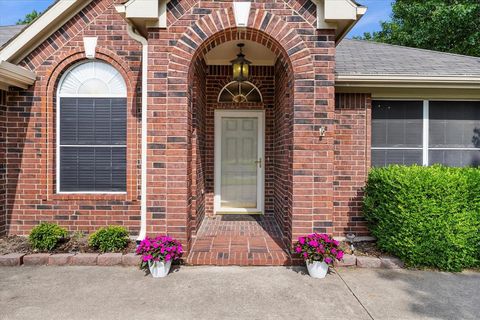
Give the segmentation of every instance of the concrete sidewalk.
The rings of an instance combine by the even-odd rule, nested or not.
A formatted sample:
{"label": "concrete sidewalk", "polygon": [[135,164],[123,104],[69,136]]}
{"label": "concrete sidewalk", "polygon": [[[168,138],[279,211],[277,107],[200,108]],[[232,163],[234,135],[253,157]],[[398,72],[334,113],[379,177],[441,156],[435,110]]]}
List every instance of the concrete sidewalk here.
{"label": "concrete sidewalk", "polygon": [[295,269],[278,267],[183,267],[164,279],[153,279],[135,268],[107,267],[6,267],[0,268],[0,319],[477,319],[480,312],[480,298],[477,291],[480,286],[480,274],[471,272],[459,274],[398,270],[340,269],[323,280],[313,279],[304,274],[304,268]]}

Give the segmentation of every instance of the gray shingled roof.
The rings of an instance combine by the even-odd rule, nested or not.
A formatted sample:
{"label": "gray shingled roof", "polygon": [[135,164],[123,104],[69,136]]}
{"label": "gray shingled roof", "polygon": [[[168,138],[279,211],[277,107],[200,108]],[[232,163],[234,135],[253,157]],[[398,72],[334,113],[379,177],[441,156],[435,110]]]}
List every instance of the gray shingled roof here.
{"label": "gray shingled roof", "polygon": [[344,39],[337,47],[336,58],[336,75],[378,75],[382,74],[389,75],[439,76],[480,76],[480,58],[439,52],[435,51],[412,48],[359,40]]}
{"label": "gray shingled roof", "polygon": [[12,38],[22,31],[26,26],[24,25],[13,25],[11,26],[0,26],[0,48]]}

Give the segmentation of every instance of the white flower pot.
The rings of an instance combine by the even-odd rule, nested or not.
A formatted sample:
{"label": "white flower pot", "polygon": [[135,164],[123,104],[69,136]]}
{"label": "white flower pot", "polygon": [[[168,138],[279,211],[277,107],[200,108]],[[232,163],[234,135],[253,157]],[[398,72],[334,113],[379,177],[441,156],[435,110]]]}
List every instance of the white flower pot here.
{"label": "white flower pot", "polygon": [[150,272],[153,277],[156,278],[166,277],[168,274],[171,267],[172,260],[171,262],[171,260],[167,262],[155,262],[149,261],[148,263]]}
{"label": "white flower pot", "polygon": [[313,263],[309,263],[308,260],[306,263],[309,274],[312,278],[325,278],[326,275],[328,271],[329,266],[325,262],[315,261]]}

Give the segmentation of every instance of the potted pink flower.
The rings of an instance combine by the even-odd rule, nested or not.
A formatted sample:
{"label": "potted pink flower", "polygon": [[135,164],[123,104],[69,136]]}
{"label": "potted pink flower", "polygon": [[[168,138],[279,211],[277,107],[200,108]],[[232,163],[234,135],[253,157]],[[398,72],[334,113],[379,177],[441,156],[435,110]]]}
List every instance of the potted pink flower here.
{"label": "potted pink flower", "polygon": [[305,260],[309,274],[314,278],[325,278],[328,271],[329,266],[332,265],[335,260],[342,260],[344,252],[338,248],[339,242],[326,234],[314,233],[306,236],[299,237],[298,241],[294,247],[294,252],[300,255]]}
{"label": "potted pink flower", "polygon": [[182,244],[176,240],[168,236],[159,236],[155,238],[146,237],[137,248],[136,253],[142,256],[142,262],[140,266],[141,270],[149,270],[153,277],[158,278],[167,276],[171,267],[172,261],[179,260],[183,252]]}

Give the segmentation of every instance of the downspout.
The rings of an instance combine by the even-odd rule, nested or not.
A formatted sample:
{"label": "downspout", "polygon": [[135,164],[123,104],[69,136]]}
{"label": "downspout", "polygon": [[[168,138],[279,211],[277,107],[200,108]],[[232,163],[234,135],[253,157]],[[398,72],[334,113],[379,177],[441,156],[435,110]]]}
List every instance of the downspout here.
{"label": "downspout", "polygon": [[131,37],[142,45],[142,72],[141,85],[142,89],[141,93],[142,97],[141,102],[141,220],[139,236],[137,237],[137,241],[140,241],[146,238],[147,218],[147,110],[148,78],[148,43],[147,39],[136,32],[130,21],[127,20],[127,32]]}

